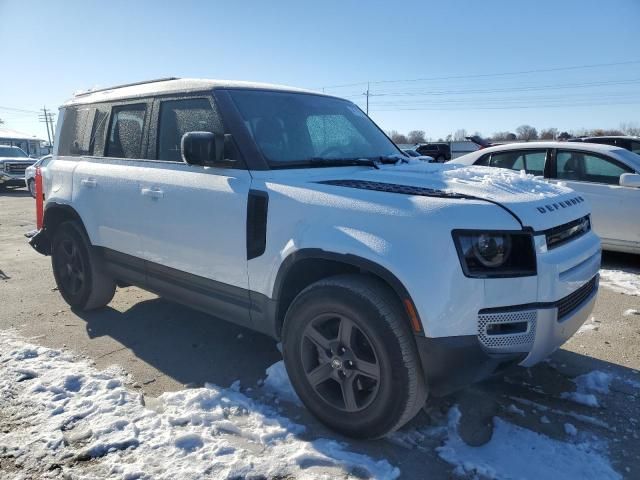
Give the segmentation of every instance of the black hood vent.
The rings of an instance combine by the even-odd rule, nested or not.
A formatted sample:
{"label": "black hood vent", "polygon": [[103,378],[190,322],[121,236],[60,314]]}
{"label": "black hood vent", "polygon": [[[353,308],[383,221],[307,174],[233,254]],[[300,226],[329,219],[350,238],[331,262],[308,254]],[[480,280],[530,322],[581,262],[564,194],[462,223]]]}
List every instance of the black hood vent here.
{"label": "black hood vent", "polygon": [[329,180],[317,182],[321,184],[376,191],[401,194],[419,196],[450,198],[472,198],[470,196],[440,190],[422,187],[412,186],[371,181],[357,180]]}

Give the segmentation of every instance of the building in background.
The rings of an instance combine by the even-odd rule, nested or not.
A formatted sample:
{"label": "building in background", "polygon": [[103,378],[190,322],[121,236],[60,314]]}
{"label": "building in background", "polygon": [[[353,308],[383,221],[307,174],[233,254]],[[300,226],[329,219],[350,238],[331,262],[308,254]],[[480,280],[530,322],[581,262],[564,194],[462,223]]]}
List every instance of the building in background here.
{"label": "building in background", "polygon": [[16,146],[22,149],[30,156],[35,158],[39,158],[45,155],[50,154],[52,149],[50,144],[44,139],[42,139],[34,135],[31,135],[13,130],[4,128],[0,128],[0,145],[7,145]]}

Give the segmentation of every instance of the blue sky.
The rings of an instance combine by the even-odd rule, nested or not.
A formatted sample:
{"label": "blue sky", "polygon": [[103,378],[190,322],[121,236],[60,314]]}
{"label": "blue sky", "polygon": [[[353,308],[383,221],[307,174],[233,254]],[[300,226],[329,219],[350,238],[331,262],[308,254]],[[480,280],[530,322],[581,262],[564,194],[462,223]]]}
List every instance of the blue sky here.
{"label": "blue sky", "polygon": [[[332,1],[210,2],[200,1],[163,2],[111,0],[107,2],[0,0],[0,73],[0,116],[10,128],[42,135],[46,133],[36,114],[12,109],[35,111],[45,106],[55,109],[76,90],[167,76],[218,78],[263,81],[313,88],[358,83],[347,87],[324,89],[328,92],[350,98],[363,107],[366,82],[371,80],[370,115],[384,130],[424,129],[431,138],[443,137],[459,128],[489,134],[527,123],[539,128],[556,127],[563,130],[619,126],[621,122],[640,122],[640,1],[543,0],[524,2],[495,0],[475,1]],[[614,63],[619,65],[570,69],[563,68]],[[550,69],[555,71],[510,74],[516,72]],[[385,81],[425,79],[431,80],[377,83]]]}

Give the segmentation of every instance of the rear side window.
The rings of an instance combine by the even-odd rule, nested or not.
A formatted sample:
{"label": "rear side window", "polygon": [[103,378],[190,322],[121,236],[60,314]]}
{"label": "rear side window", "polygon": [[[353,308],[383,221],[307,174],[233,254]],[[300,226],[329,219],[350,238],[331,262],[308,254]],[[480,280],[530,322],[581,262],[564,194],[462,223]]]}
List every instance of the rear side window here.
{"label": "rear side window", "polygon": [[223,133],[222,126],[208,99],[204,98],[193,98],[189,99],[163,101],[160,108],[159,127],[159,133],[157,142],[157,160],[181,161],[181,138],[186,133],[196,131],[204,131],[214,133]]}
{"label": "rear side window", "polygon": [[99,135],[104,135],[104,130],[107,112],[94,106],[83,106],[81,107],[70,107],[66,108],[63,116],[63,122],[60,133],[58,151],[59,155],[77,156],[94,154],[95,142]]}
{"label": "rear side window", "polygon": [[560,179],[600,183],[618,185],[620,176],[624,173],[632,173],[631,169],[616,162],[599,156],[580,152],[565,151],[559,150],[557,154],[556,163],[556,176]]}
{"label": "rear side window", "polygon": [[515,170],[524,170],[528,173],[534,175],[543,175],[546,156],[546,150],[531,150],[527,151],[510,151],[493,153],[488,161],[490,166]]}
{"label": "rear side window", "polygon": [[633,153],[640,154],[640,141],[631,141],[631,147],[630,149]]}
{"label": "rear side window", "polygon": [[105,152],[105,156],[109,157],[130,158],[141,158],[142,141],[146,108],[146,104],[136,104],[116,107],[113,107],[109,129],[109,134],[106,145]]}

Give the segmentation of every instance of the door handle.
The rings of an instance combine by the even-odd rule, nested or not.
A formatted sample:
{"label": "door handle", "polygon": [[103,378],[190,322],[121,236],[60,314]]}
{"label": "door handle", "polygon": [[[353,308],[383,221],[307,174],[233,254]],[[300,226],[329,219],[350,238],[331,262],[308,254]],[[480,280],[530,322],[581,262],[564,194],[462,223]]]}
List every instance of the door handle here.
{"label": "door handle", "polygon": [[153,198],[162,198],[163,196],[163,191],[159,189],[143,188],[142,187],[141,192],[142,196],[147,196]]}
{"label": "door handle", "polygon": [[81,185],[90,188],[95,188],[97,185],[97,183],[95,179],[93,178],[86,178],[81,180]]}

